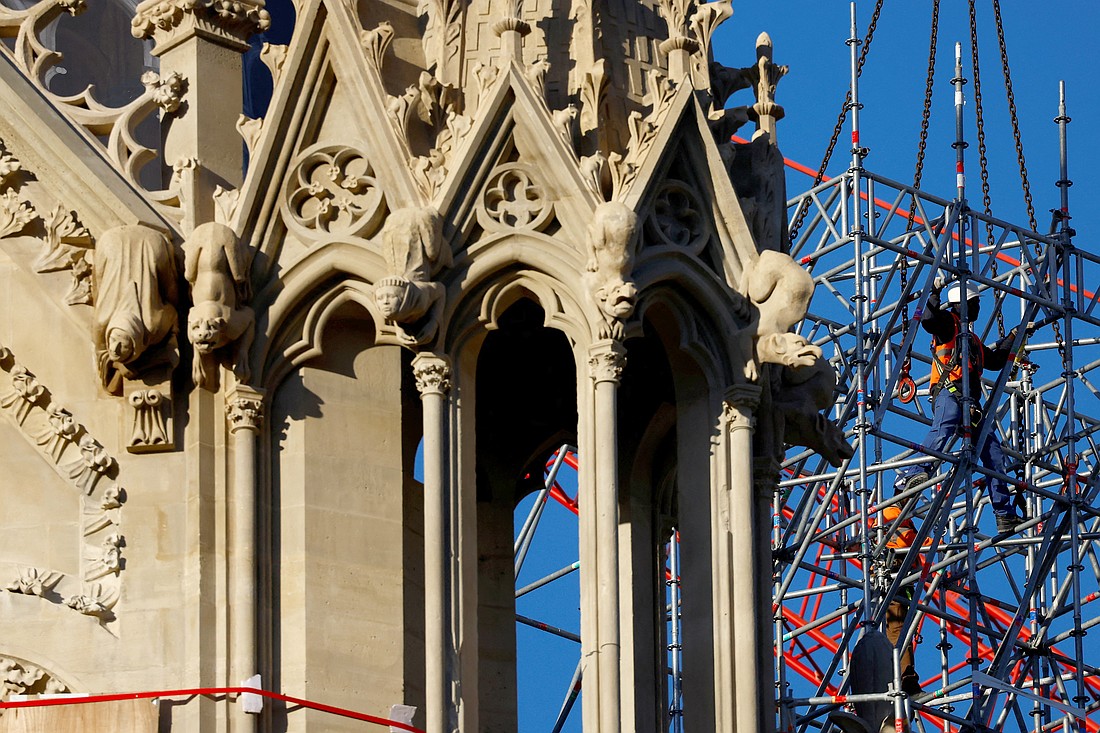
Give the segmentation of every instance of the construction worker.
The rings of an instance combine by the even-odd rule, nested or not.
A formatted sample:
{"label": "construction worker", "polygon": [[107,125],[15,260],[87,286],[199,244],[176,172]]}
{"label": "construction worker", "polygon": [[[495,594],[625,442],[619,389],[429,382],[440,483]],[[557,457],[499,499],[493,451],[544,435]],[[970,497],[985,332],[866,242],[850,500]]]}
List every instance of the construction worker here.
{"label": "construction worker", "polygon": [[[912,583],[901,586],[887,607],[885,633],[890,643],[896,646],[900,638],[906,616],[913,599],[915,589]],[[891,550],[893,555],[891,564],[894,571],[899,569],[904,556],[915,539],[917,534],[913,521],[907,518],[900,522],[885,545]],[[914,650],[912,643],[901,651],[900,661],[901,669],[901,688],[907,695],[914,696],[921,693],[921,685],[914,664]],[[882,522],[884,527],[892,526],[901,514],[901,506],[891,505],[882,510]]]}
{"label": "construction worker", "polygon": [[[982,416],[980,409],[972,407],[970,416],[964,418],[962,383],[964,373],[969,372],[969,394],[975,406],[982,395],[981,376],[983,370],[999,371],[1006,366],[1018,327],[1014,328],[993,348],[986,347],[972,331],[970,335],[968,371],[961,363],[962,351],[959,337],[964,288],[956,281],[947,289],[947,308],[941,305],[941,284],[933,289],[921,318],[921,326],[932,335],[932,361],[931,392],[933,403],[932,425],[922,444],[922,448],[942,452],[952,438],[962,427],[964,419],[968,419],[974,438],[980,433]],[[990,477],[988,485],[998,533],[1013,532],[1023,520],[1016,512],[1012,496],[1003,479]],[[1007,474],[1007,463],[996,430],[990,430],[978,456],[985,467],[1002,474]],[[932,459],[898,471],[895,486],[896,491],[911,489],[929,479]],[[977,287],[968,284],[966,290],[966,314],[970,324],[976,323],[980,308]]]}

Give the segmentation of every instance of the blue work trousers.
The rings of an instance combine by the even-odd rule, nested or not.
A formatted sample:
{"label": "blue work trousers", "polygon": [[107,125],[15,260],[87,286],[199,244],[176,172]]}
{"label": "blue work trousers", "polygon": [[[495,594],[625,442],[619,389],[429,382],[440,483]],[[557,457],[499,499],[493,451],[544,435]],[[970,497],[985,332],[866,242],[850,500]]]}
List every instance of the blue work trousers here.
{"label": "blue work trousers", "polygon": [[[959,434],[964,419],[961,393],[944,388],[934,397],[932,425],[922,444],[922,448],[943,452],[952,438]],[[979,456],[982,466],[1007,475],[1007,462],[994,426],[990,431]],[[1013,500],[1005,484],[1001,479],[989,477],[988,481],[990,497],[995,514],[1013,513]],[[897,485],[902,487],[907,479],[923,471],[931,471],[935,460],[929,459],[921,463],[906,467],[897,473]],[[972,427],[973,438],[977,439],[981,426]]]}

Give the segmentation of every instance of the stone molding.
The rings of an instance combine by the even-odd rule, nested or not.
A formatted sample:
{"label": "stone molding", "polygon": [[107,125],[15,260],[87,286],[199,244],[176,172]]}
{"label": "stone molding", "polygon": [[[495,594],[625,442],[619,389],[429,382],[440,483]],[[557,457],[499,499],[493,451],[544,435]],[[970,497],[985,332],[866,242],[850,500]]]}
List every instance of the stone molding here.
{"label": "stone molding", "polygon": [[153,38],[156,42],[154,53],[158,55],[194,37],[201,37],[243,53],[249,48],[247,39],[256,32],[261,32],[270,27],[270,16],[262,0],[146,0],[138,4],[131,25],[132,34],[139,39]]}
{"label": "stone molding", "polygon": [[446,396],[450,392],[452,385],[451,380],[452,372],[449,360],[445,357],[433,354],[419,354],[414,359],[412,365],[417,388],[422,397],[433,394]]}
{"label": "stone molding", "polygon": [[[121,530],[121,507],[127,494],[117,481],[118,463],[96,439],[54,397],[25,366],[16,362],[10,349],[0,345],[0,369],[9,375],[9,388],[0,387],[0,411],[58,476],[78,492],[81,502],[78,529],[82,543],[80,554],[80,577],[69,580],[64,573],[50,569],[20,566],[14,578],[0,578],[4,591],[40,597],[47,602],[63,605],[84,615],[96,616],[103,624],[115,618],[112,610],[120,595],[120,573],[126,568],[121,549],[127,544]],[[80,590],[65,597],[54,591],[55,586],[71,587],[76,583]]]}
{"label": "stone molding", "polygon": [[590,347],[588,363],[590,376],[594,383],[611,382],[618,385],[626,365],[626,349],[619,341],[608,339],[595,343]]}

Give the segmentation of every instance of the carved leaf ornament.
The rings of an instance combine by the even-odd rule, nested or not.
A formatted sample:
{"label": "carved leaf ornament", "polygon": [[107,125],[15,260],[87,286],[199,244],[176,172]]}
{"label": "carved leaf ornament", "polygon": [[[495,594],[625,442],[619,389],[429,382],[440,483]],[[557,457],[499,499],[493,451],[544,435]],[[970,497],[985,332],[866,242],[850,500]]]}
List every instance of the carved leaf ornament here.
{"label": "carved leaf ornament", "polygon": [[488,229],[522,229],[541,230],[549,220],[553,210],[552,203],[545,197],[543,188],[538,182],[534,173],[522,163],[509,163],[500,166],[491,174],[479,210],[479,222]]}
{"label": "carved leaf ornament", "polygon": [[323,146],[307,149],[299,158],[288,181],[284,203],[287,220],[310,233],[370,236],[381,224],[385,211],[384,193],[375,178],[373,168],[362,152],[350,147],[334,146]]}

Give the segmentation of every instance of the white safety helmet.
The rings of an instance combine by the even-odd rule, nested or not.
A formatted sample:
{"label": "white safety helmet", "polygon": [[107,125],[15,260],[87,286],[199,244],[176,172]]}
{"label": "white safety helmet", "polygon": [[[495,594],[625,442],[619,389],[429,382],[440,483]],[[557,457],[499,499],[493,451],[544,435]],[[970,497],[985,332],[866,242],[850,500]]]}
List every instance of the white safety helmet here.
{"label": "white safety helmet", "polygon": [[[947,292],[947,302],[950,304],[957,304],[961,303],[962,287],[960,283],[956,282],[951,284]],[[966,286],[967,300],[971,300],[979,297],[979,292],[976,286],[968,282]]]}

